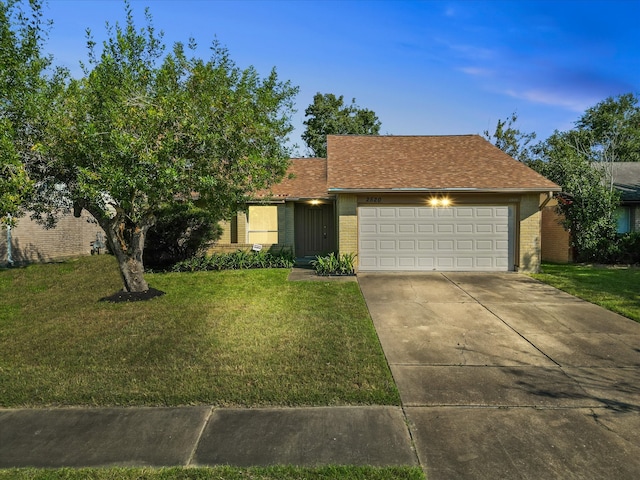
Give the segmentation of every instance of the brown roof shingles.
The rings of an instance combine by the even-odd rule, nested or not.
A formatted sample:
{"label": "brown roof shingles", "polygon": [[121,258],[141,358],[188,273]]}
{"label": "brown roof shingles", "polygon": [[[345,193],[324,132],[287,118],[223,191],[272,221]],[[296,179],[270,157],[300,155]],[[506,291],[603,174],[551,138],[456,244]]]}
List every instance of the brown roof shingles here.
{"label": "brown roof shingles", "polygon": [[[291,160],[291,164],[288,170],[287,176],[279,183],[272,186],[270,192],[260,192],[259,196],[263,197],[266,196],[274,199],[301,198],[325,198],[329,196],[327,189],[327,160],[323,158],[297,158]],[[288,178],[291,174],[293,178]]]}
{"label": "brown roof shingles", "polygon": [[329,135],[328,140],[328,189],[333,190],[441,190],[484,190],[559,191],[560,187],[523,164],[517,161],[478,135],[442,136],[355,136]]}

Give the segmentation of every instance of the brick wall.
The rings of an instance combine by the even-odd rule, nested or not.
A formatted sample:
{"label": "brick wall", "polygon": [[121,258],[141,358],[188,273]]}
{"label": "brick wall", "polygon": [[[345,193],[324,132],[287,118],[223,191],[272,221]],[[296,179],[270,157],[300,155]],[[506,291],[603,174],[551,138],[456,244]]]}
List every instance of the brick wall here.
{"label": "brick wall", "polygon": [[[338,231],[338,242],[339,254],[355,254],[358,250],[358,236],[357,213],[357,196],[349,194],[341,194],[337,196],[337,209],[338,221],[337,225]],[[357,267],[357,256],[354,263]]]}
{"label": "brick wall", "polygon": [[540,197],[536,194],[530,195],[522,195],[519,210],[520,213],[519,218],[520,223],[519,230],[520,239],[519,244],[519,266],[518,271],[523,272],[535,272],[539,271],[541,256],[541,240],[540,235],[541,217],[539,207]]}
{"label": "brick wall", "polygon": [[[61,216],[55,228],[47,230],[35,222],[29,219],[28,215],[20,219],[17,226],[11,229],[12,242],[12,256],[14,263],[19,264],[34,262],[41,262],[61,260],[84,255],[91,255],[91,242],[96,240],[97,233],[104,233],[90,214],[83,210],[80,218],[76,218],[69,214]],[[7,232],[3,227],[0,231],[0,264],[6,264],[7,258]]]}
{"label": "brick wall", "polygon": [[557,213],[555,206],[547,206],[542,211],[542,252],[541,256],[543,261],[562,263],[569,263],[573,261],[572,248],[570,245],[570,234],[561,224],[562,216]]}

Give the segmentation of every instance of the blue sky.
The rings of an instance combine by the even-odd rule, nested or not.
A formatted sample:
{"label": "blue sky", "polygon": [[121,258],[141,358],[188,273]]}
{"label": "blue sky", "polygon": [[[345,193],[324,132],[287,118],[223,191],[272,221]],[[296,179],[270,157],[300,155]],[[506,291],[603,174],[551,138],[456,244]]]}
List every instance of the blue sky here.
{"label": "blue sky", "polygon": [[[348,101],[355,97],[358,105],[374,110],[382,122],[381,133],[399,135],[477,134],[494,129],[497,121],[517,111],[520,130],[537,132],[539,141],[547,138],[554,130],[567,130],[585,109],[610,96],[631,92],[640,94],[640,0],[576,1],[303,1],[132,0],[132,7],[141,27],[144,8],[149,5],[156,29],[164,31],[167,44],[195,37],[199,45],[198,55],[205,57],[214,36],[229,49],[231,57],[240,67],[254,66],[264,76],[275,66],[280,78],[300,87],[291,142],[299,146],[298,154],[306,154],[302,139],[304,112],[316,92],[344,95]],[[106,22],[124,21],[123,4],[117,0],[50,0],[44,14],[54,22],[46,49],[58,62],[80,75],[79,60],[86,60],[85,28],[90,27],[97,41],[104,38]]]}

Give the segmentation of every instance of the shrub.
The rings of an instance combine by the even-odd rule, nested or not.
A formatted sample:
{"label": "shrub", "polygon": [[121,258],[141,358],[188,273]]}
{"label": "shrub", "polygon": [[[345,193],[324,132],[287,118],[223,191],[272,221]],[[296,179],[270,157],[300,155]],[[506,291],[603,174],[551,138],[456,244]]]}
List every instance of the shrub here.
{"label": "shrub", "polygon": [[337,255],[334,252],[324,257],[317,256],[315,261],[310,262],[318,275],[326,276],[331,275],[354,275],[354,262],[356,255],[352,253]]}
{"label": "shrub", "polygon": [[174,264],[171,270],[175,272],[184,272],[205,271],[246,269],[261,268],[291,268],[294,264],[294,258],[291,250],[283,249],[278,253],[245,251],[241,250],[231,253],[216,253],[209,255],[197,256]]}
{"label": "shrub", "polygon": [[616,252],[613,260],[615,263],[626,264],[640,264],[640,232],[632,232],[630,233],[622,234],[618,239],[616,246]]}
{"label": "shrub", "polygon": [[219,238],[221,233],[221,228],[213,214],[209,210],[180,204],[165,208],[157,217],[157,221],[154,227],[148,232],[145,244],[144,257],[144,266],[153,269],[167,269],[177,262],[184,261],[198,254],[212,240]]}

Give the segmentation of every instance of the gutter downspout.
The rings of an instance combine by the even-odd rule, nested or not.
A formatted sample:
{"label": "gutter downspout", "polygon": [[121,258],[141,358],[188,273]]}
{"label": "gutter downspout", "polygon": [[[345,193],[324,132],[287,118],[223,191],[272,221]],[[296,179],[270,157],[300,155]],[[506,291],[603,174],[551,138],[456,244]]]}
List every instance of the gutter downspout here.
{"label": "gutter downspout", "polygon": [[549,202],[553,197],[553,193],[554,192],[550,191],[548,193],[547,191],[547,196],[546,198],[539,207],[539,210],[542,210]]}

